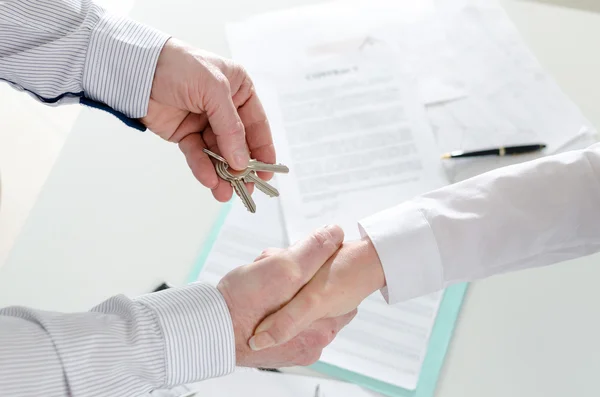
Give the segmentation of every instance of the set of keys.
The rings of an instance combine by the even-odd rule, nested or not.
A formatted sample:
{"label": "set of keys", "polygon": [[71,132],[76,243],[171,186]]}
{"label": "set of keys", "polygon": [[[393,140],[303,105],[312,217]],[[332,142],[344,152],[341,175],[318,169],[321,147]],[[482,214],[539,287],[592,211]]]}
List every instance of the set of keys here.
{"label": "set of keys", "polygon": [[216,160],[216,171],[218,176],[222,179],[230,183],[248,211],[252,213],[256,213],[256,205],[244,183],[253,183],[258,190],[271,197],[279,197],[279,191],[258,176],[255,172],[260,172],[289,173],[289,167],[279,164],[267,164],[254,159],[251,159],[247,168],[242,171],[237,171],[230,169],[226,160],[217,154],[207,149],[203,149],[205,153]]}

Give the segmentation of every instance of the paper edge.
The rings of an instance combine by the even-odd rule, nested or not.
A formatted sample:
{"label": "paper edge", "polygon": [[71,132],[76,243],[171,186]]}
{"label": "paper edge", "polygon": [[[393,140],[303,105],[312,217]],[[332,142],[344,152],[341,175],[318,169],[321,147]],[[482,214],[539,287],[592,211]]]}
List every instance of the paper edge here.
{"label": "paper edge", "polygon": [[423,363],[417,386],[414,390],[403,388],[332,365],[320,362],[309,367],[318,372],[337,378],[351,382],[390,397],[433,397],[435,392],[440,373],[444,363],[467,289],[468,284],[464,283],[448,287],[445,291],[429,341],[426,356]]}

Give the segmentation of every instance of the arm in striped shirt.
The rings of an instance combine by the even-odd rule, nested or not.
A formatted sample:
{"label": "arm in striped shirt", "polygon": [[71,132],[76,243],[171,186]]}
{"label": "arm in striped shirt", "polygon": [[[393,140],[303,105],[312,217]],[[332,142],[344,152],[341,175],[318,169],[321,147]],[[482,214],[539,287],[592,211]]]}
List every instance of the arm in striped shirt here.
{"label": "arm in striped shirt", "polygon": [[2,395],[29,397],[45,396],[60,397],[129,397],[139,396],[157,389],[166,388],[227,374],[235,368],[235,345],[232,322],[225,300],[216,288],[203,284],[196,284],[181,288],[166,290],[132,300],[122,296],[113,297],[86,313],[64,314],[41,311],[18,307],[0,309],[0,389]]}
{"label": "arm in striped shirt", "polygon": [[0,79],[31,93],[39,100],[49,104],[77,101],[107,110],[113,109],[129,118],[140,118],[146,115],[155,68],[161,50],[170,36],[123,17],[112,15],[90,0],[10,0],[0,2]]}

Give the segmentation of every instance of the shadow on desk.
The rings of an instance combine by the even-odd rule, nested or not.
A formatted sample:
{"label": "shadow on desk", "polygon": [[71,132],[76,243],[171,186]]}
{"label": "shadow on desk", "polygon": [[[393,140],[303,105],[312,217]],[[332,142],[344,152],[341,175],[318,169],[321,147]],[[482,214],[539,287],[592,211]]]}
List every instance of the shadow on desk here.
{"label": "shadow on desk", "polygon": [[521,0],[528,2],[535,2],[545,4],[553,5],[563,7],[576,9],[598,13],[600,13],[600,1],[596,0]]}

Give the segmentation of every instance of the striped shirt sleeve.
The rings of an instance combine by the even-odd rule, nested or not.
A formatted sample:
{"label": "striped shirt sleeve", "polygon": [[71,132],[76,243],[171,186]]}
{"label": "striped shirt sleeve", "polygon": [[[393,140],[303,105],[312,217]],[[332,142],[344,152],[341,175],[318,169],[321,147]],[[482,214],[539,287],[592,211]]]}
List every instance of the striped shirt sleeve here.
{"label": "striped shirt sleeve", "polygon": [[194,284],[186,287],[171,289],[133,299],[122,296],[113,297],[86,313],[63,314],[18,307],[0,309],[0,388],[2,395],[29,397],[45,396],[60,397],[130,397],[144,395],[153,391],[224,375],[235,369],[235,345],[232,322],[224,299],[217,289],[205,284]]}
{"label": "striped shirt sleeve", "polygon": [[102,108],[113,109],[130,118],[139,118],[146,115],[155,68],[160,53],[169,36],[154,29],[121,16],[112,15],[90,0],[9,0],[0,2],[0,78],[18,88],[30,92],[39,100],[49,104],[78,101]]}

